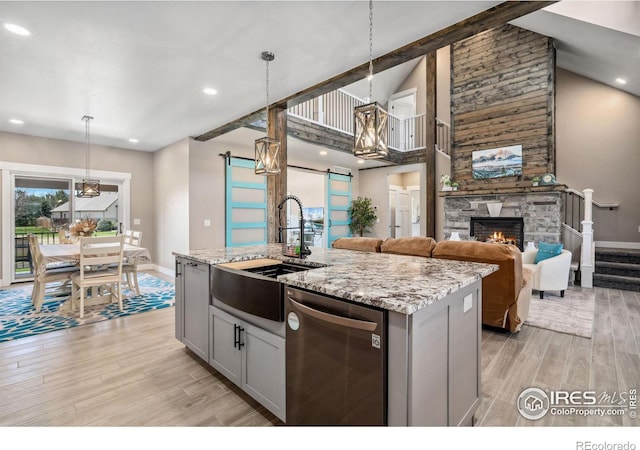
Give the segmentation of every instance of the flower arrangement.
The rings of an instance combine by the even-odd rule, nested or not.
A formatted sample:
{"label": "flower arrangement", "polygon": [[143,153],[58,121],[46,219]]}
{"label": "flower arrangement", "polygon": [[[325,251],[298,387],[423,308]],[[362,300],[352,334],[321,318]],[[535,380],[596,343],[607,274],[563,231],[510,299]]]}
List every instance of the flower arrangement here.
{"label": "flower arrangement", "polygon": [[452,182],[450,175],[444,174],[443,174],[440,179],[440,183],[441,182],[443,186],[442,190],[445,191],[457,190],[457,187],[460,185],[456,182]]}
{"label": "flower arrangement", "polygon": [[86,237],[91,236],[95,231],[97,227],[97,221],[92,218],[82,218],[84,219],[76,220],[69,228],[71,236],[80,237]]}
{"label": "flower arrangement", "polygon": [[533,184],[533,186],[538,186],[538,185],[540,181],[541,180],[539,176],[535,176],[531,178],[531,180]]}

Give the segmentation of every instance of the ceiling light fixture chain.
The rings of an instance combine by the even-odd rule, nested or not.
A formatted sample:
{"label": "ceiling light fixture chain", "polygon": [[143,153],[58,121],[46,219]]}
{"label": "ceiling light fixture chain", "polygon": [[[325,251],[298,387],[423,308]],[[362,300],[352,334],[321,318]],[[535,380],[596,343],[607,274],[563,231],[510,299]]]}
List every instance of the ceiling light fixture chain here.
{"label": "ceiling light fixture chain", "polygon": [[80,198],[92,198],[100,195],[100,182],[97,180],[91,180],[90,175],[90,148],[91,144],[90,135],[90,121],[94,119],[94,117],[88,115],[84,115],[81,120],[85,122],[85,139],[86,143],[85,162],[86,166],[85,173],[85,177],[80,184],[80,188],[76,192],[76,196]]}
{"label": "ceiling light fixture chain", "polygon": [[370,0],[369,3],[369,73],[368,77],[369,85],[369,101],[372,101],[373,96],[372,95],[373,73],[373,0]]}
{"label": "ceiling light fixture chain", "polygon": [[88,180],[90,179],[90,121],[95,118],[91,116],[85,115],[82,118],[83,121],[85,121],[85,135],[86,147],[87,147],[85,156],[86,172],[85,178]]}
{"label": "ceiling light fixture chain", "polygon": [[266,62],[266,117],[265,126],[266,136],[255,141],[255,173],[258,174],[272,175],[280,173],[279,160],[278,156],[280,148],[280,144],[278,140],[274,139],[269,136],[269,114],[270,90],[269,63],[275,59],[275,55],[271,52],[267,51],[263,51],[260,58]]}
{"label": "ceiling light fixture chain", "polygon": [[266,63],[266,120],[268,125],[269,111],[269,105],[270,103],[269,92],[270,94],[269,87],[270,82],[269,77],[269,65],[270,59],[266,58],[264,58],[264,52],[263,55],[263,59],[265,59]]}
{"label": "ceiling light fixture chain", "polygon": [[369,0],[369,74],[367,78],[369,82],[369,96],[368,103],[354,107],[354,142],[353,153],[356,157],[369,159],[384,158],[388,157],[388,114],[377,102],[373,101],[373,4],[373,0]]}

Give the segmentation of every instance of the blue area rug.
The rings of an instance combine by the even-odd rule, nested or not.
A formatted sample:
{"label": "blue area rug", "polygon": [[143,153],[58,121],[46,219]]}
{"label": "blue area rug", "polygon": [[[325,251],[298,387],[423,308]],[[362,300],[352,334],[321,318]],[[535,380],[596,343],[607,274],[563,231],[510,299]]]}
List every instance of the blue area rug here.
{"label": "blue area rug", "polygon": [[137,297],[134,292],[124,288],[124,311],[120,311],[116,303],[85,308],[85,316],[80,320],[78,311],[70,312],[58,312],[60,305],[70,297],[68,295],[60,296],[46,295],[40,312],[36,313],[31,301],[32,284],[18,288],[0,290],[0,342],[7,341],[58,330],[139,313],[174,306],[175,292],[173,283],[167,282],[146,273],[141,273],[138,277],[141,295]]}

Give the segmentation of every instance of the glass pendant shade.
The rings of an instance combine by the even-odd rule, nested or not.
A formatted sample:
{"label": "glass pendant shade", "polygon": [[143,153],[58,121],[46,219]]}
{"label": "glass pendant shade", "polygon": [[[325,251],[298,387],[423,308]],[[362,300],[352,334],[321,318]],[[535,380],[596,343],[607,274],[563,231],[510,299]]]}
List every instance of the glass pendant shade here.
{"label": "glass pendant shade", "polygon": [[354,156],[367,159],[374,159],[387,157],[388,153],[388,149],[387,145],[388,139],[388,113],[375,102],[363,105],[354,108],[354,145],[353,152]]}
{"label": "glass pendant shade", "polygon": [[278,158],[280,147],[280,142],[274,139],[265,136],[255,141],[255,173],[268,175],[273,174],[279,174],[280,170]]}

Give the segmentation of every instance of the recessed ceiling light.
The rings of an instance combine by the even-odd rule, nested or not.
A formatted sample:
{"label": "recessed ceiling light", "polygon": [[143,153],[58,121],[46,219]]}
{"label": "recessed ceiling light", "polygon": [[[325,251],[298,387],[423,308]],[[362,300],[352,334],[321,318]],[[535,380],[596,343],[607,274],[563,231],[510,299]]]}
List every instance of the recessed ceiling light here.
{"label": "recessed ceiling light", "polygon": [[319,152],[319,154],[323,156],[327,155],[327,151],[323,151],[325,150]]}
{"label": "recessed ceiling light", "polygon": [[617,83],[625,85],[623,84],[626,84],[626,80],[625,80],[621,78],[617,78],[616,81]]}
{"label": "recessed ceiling light", "polygon": [[139,141],[139,140],[134,138],[130,138],[129,141],[129,142],[134,143],[138,143]]}
{"label": "recessed ceiling light", "polygon": [[203,91],[205,94],[210,95],[216,95],[217,93],[217,91],[215,89],[211,88],[204,88]]}
{"label": "recessed ceiling light", "polygon": [[24,121],[17,119],[10,119],[10,123],[18,125],[23,125],[24,123]]}
{"label": "recessed ceiling light", "polygon": [[22,36],[28,36],[31,34],[30,31],[23,27],[19,25],[9,23],[5,23],[3,24],[4,28],[13,33]]}
{"label": "recessed ceiling light", "polygon": [[357,163],[360,164],[364,164],[365,161],[362,159],[358,159]]}

